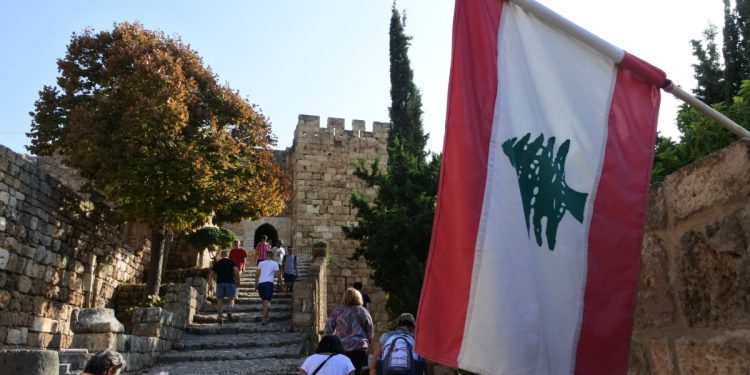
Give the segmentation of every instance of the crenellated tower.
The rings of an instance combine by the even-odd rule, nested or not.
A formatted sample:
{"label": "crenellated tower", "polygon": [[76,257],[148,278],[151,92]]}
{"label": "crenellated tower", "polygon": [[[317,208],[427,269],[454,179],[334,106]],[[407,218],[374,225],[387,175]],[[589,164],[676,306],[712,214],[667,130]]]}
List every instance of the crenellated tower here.
{"label": "crenellated tower", "polygon": [[353,261],[349,259],[356,248],[357,242],[345,239],[342,227],[356,222],[356,209],[351,207],[350,196],[354,188],[363,191],[368,198],[373,199],[376,193],[353,174],[359,159],[364,159],[367,166],[377,159],[384,166],[387,161],[386,141],[390,124],[385,122],[373,122],[370,131],[363,120],[351,120],[351,129],[346,129],[344,118],[328,118],[323,128],[319,116],[299,115],[292,146],[282,151],[275,151],[275,159],[285,172],[290,182],[291,194],[285,213],[277,217],[264,217],[259,220],[229,226],[242,238],[245,248],[252,248],[260,232],[268,233],[299,249],[319,241],[327,242],[333,255],[334,266],[328,270],[328,306],[329,312],[337,305],[345,290],[357,281],[362,282],[365,290],[372,298],[371,314],[381,331],[388,320],[385,310],[385,294],[377,291],[370,276],[372,271],[363,260]]}

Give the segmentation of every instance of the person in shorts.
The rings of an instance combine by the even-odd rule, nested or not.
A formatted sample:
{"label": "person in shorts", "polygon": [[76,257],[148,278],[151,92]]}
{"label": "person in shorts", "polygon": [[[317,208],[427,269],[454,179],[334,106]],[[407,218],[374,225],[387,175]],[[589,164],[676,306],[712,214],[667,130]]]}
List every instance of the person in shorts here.
{"label": "person in shorts", "polygon": [[293,249],[291,246],[287,249],[287,253],[283,259],[281,268],[282,268],[285,290],[288,294],[289,293],[293,292],[293,287],[298,275],[297,257],[293,254]]}
{"label": "person in shorts", "polygon": [[213,265],[208,281],[209,287],[213,287],[213,281],[216,280],[215,291],[217,302],[217,320],[219,324],[223,324],[224,299],[227,300],[228,308],[227,316],[229,321],[233,321],[232,313],[234,305],[234,301],[240,281],[240,277],[239,270],[233,260],[229,259],[227,249],[220,252],[221,259]]}
{"label": "person in shorts", "polygon": [[256,289],[260,296],[262,303],[262,324],[265,325],[269,323],[270,307],[270,303],[272,299],[274,290],[274,279],[280,284],[281,282],[281,274],[279,264],[274,260],[272,251],[269,249],[266,254],[266,258],[258,263],[255,280]]}
{"label": "person in shorts", "polygon": [[248,257],[248,253],[246,249],[242,248],[240,244],[240,240],[234,240],[232,249],[229,253],[229,258],[234,261],[240,272],[244,271],[246,258]]}

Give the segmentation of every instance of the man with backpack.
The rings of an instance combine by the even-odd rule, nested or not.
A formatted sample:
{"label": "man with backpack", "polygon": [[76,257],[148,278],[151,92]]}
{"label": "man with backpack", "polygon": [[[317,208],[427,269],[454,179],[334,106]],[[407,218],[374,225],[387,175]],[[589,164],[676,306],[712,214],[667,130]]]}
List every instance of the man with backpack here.
{"label": "man with backpack", "polygon": [[297,257],[294,253],[293,248],[290,246],[288,249],[288,253],[284,256],[281,267],[283,275],[285,290],[288,294],[289,293],[293,292],[293,287],[298,275]]}
{"label": "man with backpack", "polygon": [[[425,361],[414,350],[414,341],[415,319],[413,315],[409,313],[402,313],[396,320],[396,329],[382,334],[373,352],[373,362],[370,366],[370,375],[421,375],[425,373]],[[427,374],[431,374],[431,366],[426,366],[429,368]]]}

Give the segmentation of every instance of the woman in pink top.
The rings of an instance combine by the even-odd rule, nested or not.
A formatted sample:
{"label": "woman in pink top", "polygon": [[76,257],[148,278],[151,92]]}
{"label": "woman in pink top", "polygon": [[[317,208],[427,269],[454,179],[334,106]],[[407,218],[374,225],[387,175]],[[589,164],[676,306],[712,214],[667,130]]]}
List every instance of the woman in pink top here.
{"label": "woman in pink top", "polygon": [[325,335],[330,335],[334,334],[341,339],[345,352],[344,354],[351,360],[355,368],[355,374],[359,374],[362,367],[368,362],[368,350],[373,334],[373,322],[369,311],[363,307],[363,299],[361,293],[353,288],[348,288],[345,292],[341,305],[335,308],[327,320],[325,326]]}
{"label": "woman in pink top", "polygon": [[261,235],[261,241],[257,244],[255,248],[256,258],[256,265],[262,261],[267,259],[267,252],[272,249],[270,245],[267,241],[268,239],[266,235]]}

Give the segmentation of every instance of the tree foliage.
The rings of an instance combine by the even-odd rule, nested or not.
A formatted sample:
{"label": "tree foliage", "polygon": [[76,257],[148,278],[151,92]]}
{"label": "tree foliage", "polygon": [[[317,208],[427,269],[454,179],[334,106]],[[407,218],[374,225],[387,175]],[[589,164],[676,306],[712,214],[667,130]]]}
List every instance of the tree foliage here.
{"label": "tree foliage", "polygon": [[[704,41],[692,40],[693,53],[699,62],[693,65],[698,86],[693,91],[697,98],[709,104],[745,128],[750,128],[750,119],[747,115],[748,89],[750,72],[750,0],[736,0],[733,8],[728,0],[724,0],[724,25],[722,30],[723,42],[720,57],[715,39],[717,34],[716,27],[710,26],[704,33]],[[657,139],[652,180],[659,181],[672,172],[732,143],[737,137],[687,105],[682,105],[675,122],[683,137],[677,141],[660,135]]]}
{"label": "tree foliage", "polygon": [[112,30],[95,33],[91,29],[72,36],[65,56],[57,61],[59,74],[56,87],[46,85],[40,92],[32,115],[30,152],[41,155],[60,154],[64,163],[76,169],[128,218],[147,223],[152,227],[152,265],[149,274],[149,294],[158,289],[164,240],[166,232],[197,228],[214,215],[217,222],[238,220],[243,217],[256,217],[280,212],[284,202],[278,168],[274,167],[271,148],[275,141],[269,123],[259,110],[227,85],[218,84],[216,75],[204,65],[199,55],[179,39],[145,29],[140,24],[116,23]]}
{"label": "tree foliage", "polygon": [[394,5],[390,23],[391,105],[389,109],[391,124],[387,143],[388,161],[385,171],[380,170],[379,160],[368,166],[361,159],[355,173],[370,187],[376,187],[377,194],[373,202],[368,204],[363,193],[356,190],[351,197],[352,206],[357,208],[357,225],[343,228],[347,238],[361,241],[352,258],[362,257],[374,271],[373,276],[376,285],[388,293],[387,310],[394,315],[404,312],[416,313],[430,241],[435,204],[440,160],[438,156],[429,154],[424,150],[428,136],[423,132],[422,122],[421,96],[413,81],[413,74],[408,57],[409,37],[404,32],[404,22]]}
{"label": "tree foliage", "polygon": [[193,248],[197,250],[223,248],[229,247],[233,241],[237,239],[236,234],[227,228],[221,227],[208,226],[199,229],[193,232],[188,235],[188,241]]}
{"label": "tree foliage", "polygon": [[724,72],[721,66],[720,57],[715,39],[716,39],[717,31],[715,25],[711,25],[704,31],[705,45],[699,40],[691,40],[694,56],[698,59],[698,63],[692,65],[694,72],[694,77],[697,82],[697,87],[693,91],[696,97],[702,101],[708,103],[717,103],[725,100],[728,94],[725,90]]}

